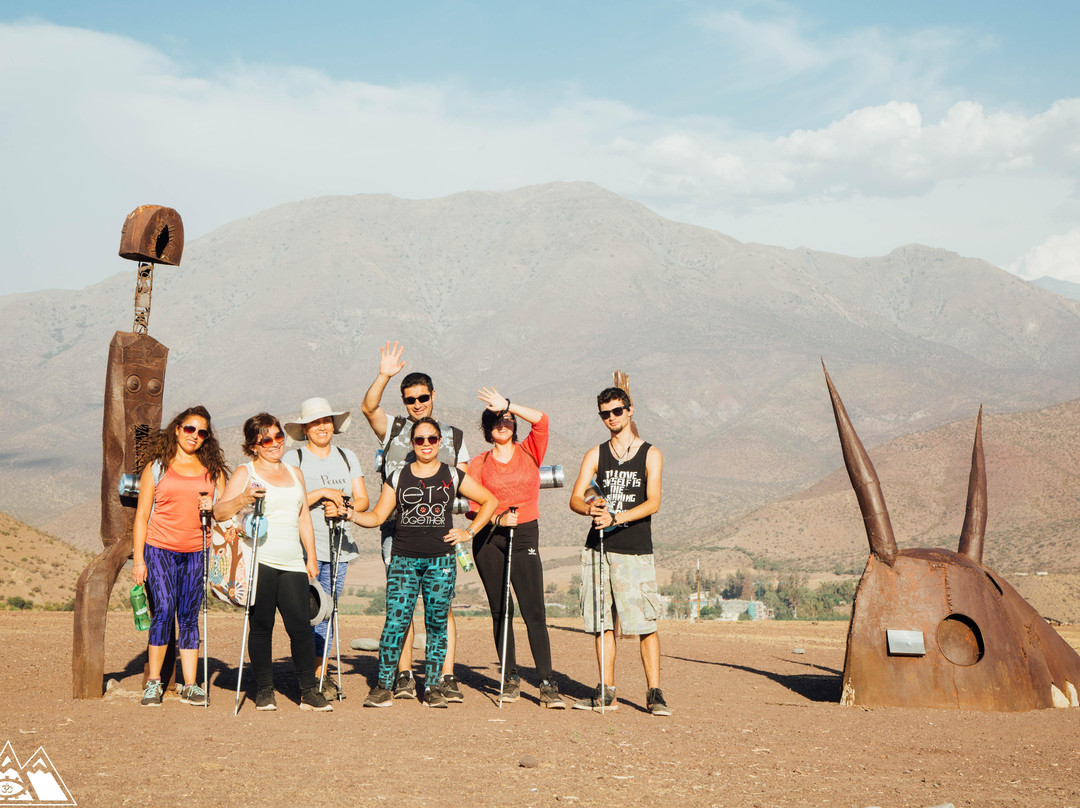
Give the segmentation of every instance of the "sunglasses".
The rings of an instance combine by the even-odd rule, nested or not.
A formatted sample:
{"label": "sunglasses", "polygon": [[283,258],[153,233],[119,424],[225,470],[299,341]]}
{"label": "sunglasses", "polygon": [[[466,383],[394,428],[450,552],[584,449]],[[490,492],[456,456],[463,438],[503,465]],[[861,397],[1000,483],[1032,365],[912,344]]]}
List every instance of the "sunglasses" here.
{"label": "sunglasses", "polygon": [[422,446],[426,443],[433,446],[437,444],[441,441],[441,437],[437,435],[426,435],[422,436],[417,436],[412,439],[413,443],[418,446]]}
{"label": "sunglasses", "polygon": [[196,428],[194,425],[186,424],[181,426],[182,431],[188,435],[197,434],[199,438],[204,440],[208,438],[210,434],[208,430],[200,428]]}
{"label": "sunglasses", "polygon": [[432,395],[428,394],[423,394],[418,396],[409,396],[403,397],[403,402],[407,405],[412,405],[415,403],[425,403],[429,401]]}
{"label": "sunglasses", "polygon": [[602,420],[606,420],[610,417],[620,417],[628,408],[624,406],[619,406],[606,410],[599,410],[599,415]]}
{"label": "sunglasses", "polygon": [[513,419],[505,418],[496,422],[492,428],[495,429],[508,429],[512,430],[515,426],[516,423]]}
{"label": "sunglasses", "polygon": [[257,445],[264,448],[268,448],[276,444],[283,444],[286,436],[281,432],[279,432],[273,436],[267,435],[257,441]]}

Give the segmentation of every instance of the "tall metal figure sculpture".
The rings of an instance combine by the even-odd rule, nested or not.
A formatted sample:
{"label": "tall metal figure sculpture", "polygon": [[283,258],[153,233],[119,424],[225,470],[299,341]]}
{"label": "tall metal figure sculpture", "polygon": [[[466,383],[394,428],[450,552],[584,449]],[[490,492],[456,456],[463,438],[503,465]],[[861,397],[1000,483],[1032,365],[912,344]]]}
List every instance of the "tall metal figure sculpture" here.
{"label": "tall metal figure sculpture", "polygon": [[99,698],[103,692],[105,624],[109,598],[120,571],[132,552],[136,498],[120,499],[116,490],[122,473],[140,474],[149,443],[160,431],[166,362],[169,349],[148,335],[154,263],[179,266],[184,246],[183,224],[178,213],[170,208],[146,205],[130,213],[123,226],[119,255],[139,262],[135,295],[135,314],[132,332],[116,332],[110,344],[105,386],[103,429],[103,461],[101,485],[101,537],[105,550],[92,561],[79,577],[76,594],[72,666],[74,698]]}
{"label": "tall metal figure sculpture", "polygon": [[957,553],[940,548],[898,550],[877,474],[826,371],[826,378],[847,470],[861,509],[871,552],[856,592],[847,643],[841,704],[867,706],[908,706],[999,711],[1020,711],[1040,708],[1078,706],[1077,689],[1080,684],[1080,657],[1006,581],[982,564],[983,542],[987,516],[987,488],[982,442],[982,411],[978,414],[965,516]]}

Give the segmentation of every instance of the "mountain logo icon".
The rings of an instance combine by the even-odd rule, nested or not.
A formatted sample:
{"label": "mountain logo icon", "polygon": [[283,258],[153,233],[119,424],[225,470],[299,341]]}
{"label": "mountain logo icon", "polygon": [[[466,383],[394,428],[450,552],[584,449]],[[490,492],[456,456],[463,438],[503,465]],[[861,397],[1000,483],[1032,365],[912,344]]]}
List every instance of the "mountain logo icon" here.
{"label": "mountain logo icon", "polygon": [[44,749],[40,747],[34,752],[25,764],[20,763],[8,740],[0,753],[0,806],[7,804],[73,806],[77,805]]}

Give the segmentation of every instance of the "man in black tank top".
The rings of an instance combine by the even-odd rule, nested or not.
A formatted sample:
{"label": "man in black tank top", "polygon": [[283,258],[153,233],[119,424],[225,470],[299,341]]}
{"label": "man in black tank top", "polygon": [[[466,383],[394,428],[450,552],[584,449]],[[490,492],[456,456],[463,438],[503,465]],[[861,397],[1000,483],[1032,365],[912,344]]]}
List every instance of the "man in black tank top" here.
{"label": "man in black tank top", "polygon": [[[614,682],[616,648],[615,625],[623,635],[637,634],[647,683],[646,708],[654,715],[671,715],[660,688],[660,650],[657,626],[660,605],[652,553],[651,516],[659,510],[661,495],[662,456],[660,450],[637,437],[632,428],[633,405],[625,391],[614,387],[605,389],[596,397],[600,416],[611,435],[608,441],[586,452],[569,503],[574,512],[591,517],[592,524],[582,552],[582,579],[585,629],[594,636],[603,689],[573,705],[578,709],[617,709]],[[600,616],[595,590],[603,580],[604,616]],[[591,495],[591,489],[599,491],[599,499]],[[600,555],[601,533],[604,551]]]}

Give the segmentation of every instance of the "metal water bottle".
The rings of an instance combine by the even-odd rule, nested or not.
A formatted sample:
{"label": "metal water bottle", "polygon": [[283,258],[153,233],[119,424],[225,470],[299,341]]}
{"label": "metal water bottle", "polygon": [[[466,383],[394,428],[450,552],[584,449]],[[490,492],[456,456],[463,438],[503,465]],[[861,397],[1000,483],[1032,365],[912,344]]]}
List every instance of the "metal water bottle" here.
{"label": "metal water bottle", "polygon": [[150,628],[152,621],[149,613],[147,600],[145,590],[142,584],[137,584],[130,589],[130,601],[133,611],[134,620],[136,629],[140,631],[146,631]]}
{"label": "metal water bottle", "polygon": [[465,542],[454,544],[456,558],[461,567],[464,572],[469,572],[475,567]]}

